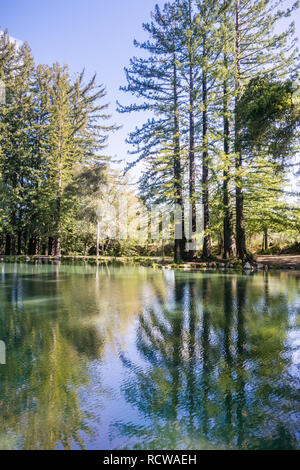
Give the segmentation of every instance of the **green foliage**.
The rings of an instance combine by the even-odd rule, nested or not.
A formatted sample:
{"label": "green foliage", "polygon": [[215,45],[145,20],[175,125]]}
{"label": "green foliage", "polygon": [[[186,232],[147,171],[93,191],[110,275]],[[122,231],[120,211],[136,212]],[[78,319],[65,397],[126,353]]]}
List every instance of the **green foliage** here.
{"label": "green foliage", "polygon": [[249,82],[239,103],[238,110],[239,118],[242,128],[241,141],[247,160],[244,179],[246,187],[246,206],[248,226],[248,231],[253,233],[269,231],[278,232],[299,232],[299,209],[293,199],[293,195],[286,191],[288,172],[293,155],[297,150],[297,140],[299,136],[300,110],[299,104],[293,100],[294,92],[293,81],[280,81],[266,75],[262,75],[254,78]]}
{"label": "green foliage", "polygon": [[[23,253],[36,254],[43,252],[60,256],[62,239],[64,253],[70,250],[72,237],[85,238],[78,230],[80,213],[74,209],[79,205],[80,194],[77,181],[77,194],[68,190],[72,182],[75,186],[78,170],[84,175],[95,168],[102,170],[108,166],[109,160],[103,152],[108,134],[117,128],[103,122],[110,118],[106,111],[107,105],[102,103],[105,96],[105,87],[97,85],[95,75],[86,84],[83,72],[71,80],[67,66],[35,66],[29,47],[26,43],[19,48],[10,41],[7,31],[0,38],[0,76],[6,87],[6,103],[0,107],[0,184],[1,188],[0,201],[0,239],[1,251],[10,254]],[[98,180],[93,183],[99,186],[102,182],[98,172],[93,175]]]}
{"label": "green foliage", "polygon": [[270,154],[274,160],[281,160],[285,157],[290,157],[292,152],[296,150],[295,141],[299,136],[300,108],[299,104],[294,101],[293,97],[295,93],[294,82],[291,80],[283,81],[275,80],[267,75],[263,75],[254,78],[249,82],[239,102],[237,111],[243,130],[242,140],[243,147],[247,147],[251,150],[255,149],[264,150]]}

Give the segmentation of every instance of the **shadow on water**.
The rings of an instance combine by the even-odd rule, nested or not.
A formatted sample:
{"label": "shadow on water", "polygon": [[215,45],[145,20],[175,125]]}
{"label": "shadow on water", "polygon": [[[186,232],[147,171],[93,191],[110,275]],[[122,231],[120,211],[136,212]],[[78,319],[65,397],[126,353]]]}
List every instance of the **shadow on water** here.
{"label": "shadow on water", "polygon": [[299,277],[285,273],[248,276],[154,271],[150,269],[77,266],[10,266],[3,267],[0,279],[0,337],[7,345],[7,364],[0,367],[0,448],[46,449],[65,448],[209,449],[299,449],[299,353]]}

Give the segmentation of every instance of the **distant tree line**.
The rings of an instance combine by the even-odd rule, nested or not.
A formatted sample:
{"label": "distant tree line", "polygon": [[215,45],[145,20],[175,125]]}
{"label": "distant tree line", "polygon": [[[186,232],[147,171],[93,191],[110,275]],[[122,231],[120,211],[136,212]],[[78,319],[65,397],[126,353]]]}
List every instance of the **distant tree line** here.
{"label": "distant tree line", "polygon": [[96,84],[96,75],[86,82],[83,72],[72,78],[67,67],[56,64],[52,66],[42,65],[35,65],[30,48],[25,42],[20,48],[12,41],[7,31],[0,36],[0,78],[5,86],[6,101],[0,108],[0,240],[1,252],[8,255],[23,254],[45,254],[61,256],[62,244],[64,253],[73,252],[87,252],[95,237],[96,202],[101,184],[106,181],[109,172],[108,159],[103,152],[108,134],[116,127],[104,124],[108,118],[104,87]]}

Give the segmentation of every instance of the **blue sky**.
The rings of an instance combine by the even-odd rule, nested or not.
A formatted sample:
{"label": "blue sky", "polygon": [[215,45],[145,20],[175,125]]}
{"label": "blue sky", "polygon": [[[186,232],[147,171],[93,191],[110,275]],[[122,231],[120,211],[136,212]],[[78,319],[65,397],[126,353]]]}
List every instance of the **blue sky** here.
{"label": "blue sky", "polygon": [[107,91],[107,101],[111,104],[109,109],[112,116],[112,121],[123,127],[110,138],[108,149],[108,153],[121,159],[126,159],[128,147],[124,142],[129,131],[134,128],[137,122],[137,116],[127,115],[121,115],[115,111],[116,101],[127,102],[129,98],[119,91],[120,84],[125,84],[124,66],[128,65],[130,57],[137,53],[132,40],[144,37],[141,24],[149,19],[149,14],[156,3],[163,4],[165,1],[145,0],[12,0],[1,2],[0,11],[0,29],[8,28],[10,35],[23,41],[27,41],[31,47],[36,63],[43,63],[50,64],[57,61],[68,64],[72,73],[78,72],[85,68],[88,77],[97,71],[98,82],[105,84]]}
{"label": "blue sky", "polygon": [[[120,84],[125,84],[125,78],[123,68],[129,63],[129,59],[137,52],[133,45],[133,38],[139,39],[143,38],[142,23],[149,19],[150,13],[156,3],[163,5],[164,0],[26,0],[10,0],[1,2],[0,11],[0,29],[8,28],[10,34],[14,37],[29,43],[32,49],[36,62],[50,64],[54,62],[67,63],[72,73],[78,72],[85,68],[88,76],[97,71],[98,82],[106,85],[108,95],[107,99],[110,104],[110,110],[114,122],[124,127],[110,138],[108,153],[121,159],[126,159],[128,148],[124,142],[129,131],[135,127],[139,116],[121,115],[115,111],[116,100],[125,103],[129,98],[119,91]],[[298,10],[295,19],[297,36],[300,37],[300,15]]]}

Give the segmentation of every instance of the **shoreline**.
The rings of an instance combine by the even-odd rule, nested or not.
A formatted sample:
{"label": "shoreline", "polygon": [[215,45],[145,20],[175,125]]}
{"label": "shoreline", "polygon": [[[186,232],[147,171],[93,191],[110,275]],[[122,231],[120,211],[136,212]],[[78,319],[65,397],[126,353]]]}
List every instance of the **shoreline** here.
{"label": "shoreline", "polygon": [[256,255],[254,264],[250,266],[243,265],[241,261],[236,259],[230,260],[215,259],[207,261],[201,259],[193,261],[186,261],[176,264],[171,257],[122,256],[120,257],[108,256],[86,256],[68,255],[59,257],[38,255],[0,255],[0,261],[9,263],[16,262],[56,262],[60,261],[63,262],[67,261],[72,262],[84,262],[92,264],[116,264],[123,265],[130,264],[163,269],[178,269],[186,271],[217,270],[230,270],[249,271],[288,270],[300,270],[300,255]]}

